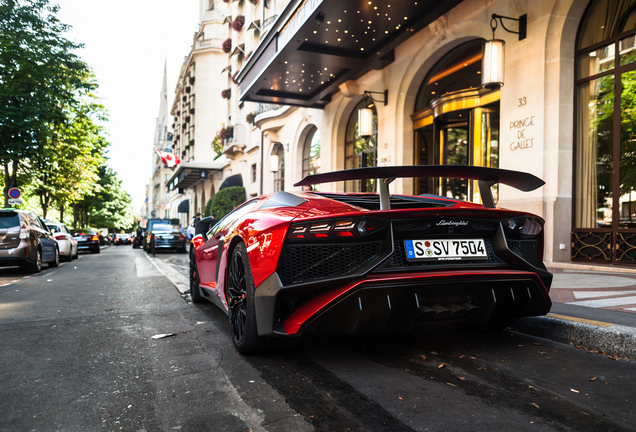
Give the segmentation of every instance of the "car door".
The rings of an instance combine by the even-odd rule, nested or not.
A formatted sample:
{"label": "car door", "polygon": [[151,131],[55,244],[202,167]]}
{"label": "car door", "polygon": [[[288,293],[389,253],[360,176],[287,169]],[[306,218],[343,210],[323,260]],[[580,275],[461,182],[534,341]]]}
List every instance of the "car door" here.
{"label": "car door", "polygon": [[227,234],[227,227],[239,218],[249,212],[260,202],[257,198],[244,204],[227,215],[211,228],[207,235],[208,239],[197,251],[199,266],[200,281],[205,286],[216,291],[217,296],[223,299],[221,286],[217,288],[218,275],[217,274],[225,242],[225,234]]}
{"label": "car door", "polygon": [[29,214],[29,220],[31,227],[37,234],[41,246],[42,254],[42,261],[50,261],[54,260],[57,243],[45,224],[41,221],[37,215],[33,214]]}

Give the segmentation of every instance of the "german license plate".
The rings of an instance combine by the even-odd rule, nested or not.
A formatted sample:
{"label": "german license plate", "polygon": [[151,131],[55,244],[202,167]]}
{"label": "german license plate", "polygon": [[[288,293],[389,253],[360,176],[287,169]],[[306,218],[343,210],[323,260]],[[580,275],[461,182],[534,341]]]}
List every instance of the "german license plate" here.
{"label": "german license plate", "polygon": [[406,255],[407,261],[451,261],[474,260],[488,260],[488,255],[486,251],[485,243],[483,239],[454,239],[452,240],[405,240]]}
{"label": "german license plate", "polygon": [[173,239],[173,235],[160,235],[162,236],[158,236],[162,239]]}

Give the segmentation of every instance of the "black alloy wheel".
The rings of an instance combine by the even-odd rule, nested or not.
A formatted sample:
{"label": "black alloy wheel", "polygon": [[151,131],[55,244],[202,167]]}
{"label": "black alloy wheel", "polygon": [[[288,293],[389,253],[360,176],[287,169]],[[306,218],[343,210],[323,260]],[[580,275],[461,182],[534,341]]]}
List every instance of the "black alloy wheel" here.
{"label": "black alloy wheel", "polygon": [[59,251],[57,247],[55,249],[55,253],[54,260],[48,263],[49,267],[50,268],[57,267],[59,266],[60,258]]}
{"label": "black alloy wheel", "polygon": [[258,336],[254,299],[254,284],[245,244],[241,243],[236,246],[232,253],[230,267],[229,267],[227,296],[230,315],[230,328],[234,345],[238,351],[244,354],[258,352],[271,349],[271,338],[262,337]]}
{"label": "black alloy wheel", "polygon": [[197,262],[196,261],[195,251],[193,249],[190,255],[190,295],[193,303],[201,303],[204,301],[204,297],[201,295],[199,286],[200,282]]}
{"label": "black alloy wheel", "polygon": [[37,273],[41,271],[42,269],[42,259],[41,252],[39,248],[37,248],[36,251],[36,258],[35,262],[31,263],[29,267],[30,267],[30,271],[33,273]]}

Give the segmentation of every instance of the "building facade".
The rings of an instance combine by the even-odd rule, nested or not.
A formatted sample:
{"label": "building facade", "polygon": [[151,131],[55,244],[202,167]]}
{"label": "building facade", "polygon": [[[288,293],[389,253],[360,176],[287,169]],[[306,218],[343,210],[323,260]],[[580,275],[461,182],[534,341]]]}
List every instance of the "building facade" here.
{"label": "building facade", "polygon": [[170,217],[179,219],[185,227],[197,213],[204,214],[207,201],[214,195],[224,178],[223,168],[229,164],[223,153],[214,151],[212,143],[219,130],[223,128],[228,116],[227,104],[222,103],[221,92],[225,88],[227,80],[221,73],[227,58],[221,47],[228,31],[224,23],[227,6],[224,2],[200,0],[200,15],[199,26],[193,37],[193,42],[190,53],[185,57],[175,88],[175,97],[170,110],[174,135],[172,150],[180,158],[181,162],[165,181],[171,205]]}
{"label": "building facade", "polygon": [[[325,172],[365,166],[449,164],[494,167],[531,172],[546,181],[545,186],[528,194],[502,185],[492,189],[498,206],[534,212],[545,219],[545,260],[561,262],[576,260],[621,264],[636,264],[635,151],[631,130],[632,78],[636,76],[632,53],[636,31],[636,0],[530,0],[369,1],[301,0],[283,2],[231,2],[227,14],[244,14],[245,26],[233,38],[229,64],[240,84],[233,87],[227,124],[242,124],[246,108],[256,104],[254,123],[242,143],[246,148],[231,149],[238,156],[224,169],[246,173],[254,164],[259,193],[294,189],[293,184],[309,172]],[[393,182],[391,193],[430,193],[479,201],[474,182],[444,179],[418,179]],[[500,83],[482,82],[490,64],[484,64],[484,44],[494,39],[505,41],[504,75]],[[374,181],[322,184],[324,191],[375,191]],[[263,27],[265,10],[275,20],[267,30]],[[525,20],[525,38],[518,33]],[[253,156],[245,150],[258,147]]]}

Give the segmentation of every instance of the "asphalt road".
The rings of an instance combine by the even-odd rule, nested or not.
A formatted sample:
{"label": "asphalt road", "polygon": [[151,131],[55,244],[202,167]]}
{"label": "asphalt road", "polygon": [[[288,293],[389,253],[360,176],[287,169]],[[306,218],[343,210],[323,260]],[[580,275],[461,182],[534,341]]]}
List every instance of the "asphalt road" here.
{"label": "asphalt road", "polygon": [[[605,431],[636,430],[636,363],[516,333],[481,334],[456,331],[448,327],[420,328],[408,335],[358,336],[307,335],[293,351],[266,355],[240,356],[232,348],[226,316],[211,304],[192,305],[158,269],[169,265],[177,274],[187,274],[187,255],[157,253],[154,265],[143,251],[122,246],[106,248],[99,255],[82,254],[79,260],[29,276],[15,269],[0,269],[0,431],[350,431]],[[151,339],[157,334],[174,334],[167,338]]]}

